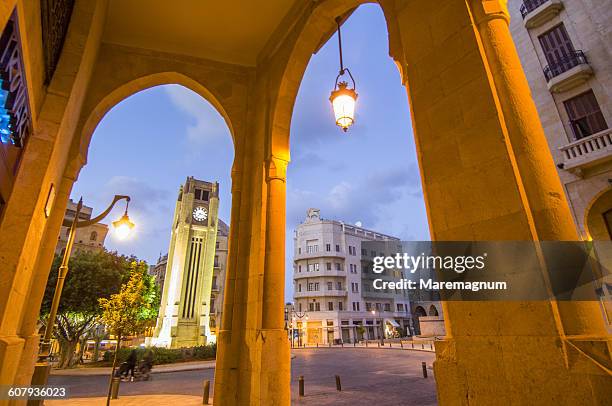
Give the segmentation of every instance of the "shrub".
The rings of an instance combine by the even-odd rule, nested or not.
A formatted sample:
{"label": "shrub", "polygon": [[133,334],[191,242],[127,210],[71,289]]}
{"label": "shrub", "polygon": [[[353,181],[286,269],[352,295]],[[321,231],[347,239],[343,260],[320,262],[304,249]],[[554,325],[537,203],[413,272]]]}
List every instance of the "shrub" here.
{"label": "shrub", "polygon": [[[153,353],[153,360],[156,365],[187,361],[200,360],[206,360],[215,359],[216,355],[216,343],[193,347],[174,349],[170,349],[162,347],[149,347]],[[118,353],[117,360],[118,365],[127,360],[133,348],[121,348]],[[103,362],[112,362],[114,355],[114,351],[106,351],[103,356]],[[146,349],[141,347],[136,348],[138,360],[141,360]]]}

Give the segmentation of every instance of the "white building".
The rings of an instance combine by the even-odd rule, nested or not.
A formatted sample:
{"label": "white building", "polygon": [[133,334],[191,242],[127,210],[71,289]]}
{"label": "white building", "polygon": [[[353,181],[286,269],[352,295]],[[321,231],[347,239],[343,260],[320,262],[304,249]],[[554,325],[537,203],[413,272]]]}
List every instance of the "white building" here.
{"label": "white building", "polygon": [[[332,342],[352,343],[356,340],[380,338],[383,333],[387,338],[414,334],[414,325],[411,321],[411,307],[407,292],[388,294],[383,294],[363,285],[363,271],[371,261],[372,255],[378,255],[362,247],[362,242],[371,241],[400,241],[397,238],[338,221],[321,219],[319,209],[309,209],[305,221],[296,228],[294,238],[294,300],[293,309],[288,316],[289,328],[293,331],[293,335],[309,345],[318,343],[325,344]],[[440,303],[435,302],[434,309],[437,305],[436,313],[441,314]]]}
{"label": "white building", "polygon": [[[585,240],[610,240],[612,235],[612,134],[609,126],[612,122],[612,61],[611,46],[612,7],[609,0],[509,0],[508,5],[511,16],[511,32],[545,131],[549,146],[567,196],[579,234]],[[610,282],[599,287],[602,303],[610,303]],[[599,259],[609,266],[612,262],[612,250],[598,249]],[[606,314],[609,324],[612,316],[608,307]]]}

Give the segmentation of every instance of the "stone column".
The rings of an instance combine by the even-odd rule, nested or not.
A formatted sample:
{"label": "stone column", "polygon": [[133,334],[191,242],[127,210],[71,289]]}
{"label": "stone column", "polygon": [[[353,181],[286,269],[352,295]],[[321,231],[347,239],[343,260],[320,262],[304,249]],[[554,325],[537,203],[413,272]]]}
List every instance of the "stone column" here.
{"label": "stone column", "polygon": [[[500,0],[441,0],[434,2],[399,0],[385,13],[396,21],[400,40],[394,53],[408,88],[419,161],[432,239],[441,241],[464,240],[576,240],[577,236],[530,93],[508,30],[505,3]],[[605,402],[605,382],[609,377],[610,360],[608,346],[602,335],[600,313],[592,303],[520,302],[444,302],[444,315],[447,334],[445,340],[437,342],[435,367],[439,404],[596,404]],[[534,282],[542,276],[534,274]]]}
{"label": "stone column", "polygon": [[261,332],[262,344],[261,376],[260,387],[262,405],[290,405],[290,346],[284,323],[285,250],[286,172],[288,161],[275,157],[270,157],[267,163],[267,172],[266,177],[267,187],[266,230],[265,259],[263,279],[262,316]]}
{"label": "stone column", "polygon": [[39,317],[39,312],[34,310],[40,308],[46,287],[49,274],[52,264],[60,230],[64,217],[71,190],[76,179],[75,176],[64,176],[57,188],[54,207],[47,221],[44,235],[41,244],[35,270],[29,292],[31,311],[24,314],[20,329],[20,336],[26,339],[15,381],[19,385],[29,385],[33,373],[36,360],[38,356],[39,342],[39,335],[36,328]]}
{"label": "stone column", "polygon": [[[538,114],[509,29],[509,14],[507,8],[507,0],[472,0],[472,10],[497,94],[507,131],[508,138],[520,177],[521,186],[528,201],[528,215],[532,218],[534,239],[542,241],[580,241],[550,150]],[[560,315],[561,320],[560,333],[568,336],[591,337],[603,337],[607,334],[598,302],[563,302],[553,303],[554,311]]]}
{"label": "stone column", "polygon": [[239,246],[240,215],[242,196],[242,174],[237,157],[232,170],[232,200],[230,226],[230,232],[228,244],[228,256],[224,286],[222,319],[217,335],[217,360],[215,372],[215,400],[224,399],[232,399],[236,397],[238,373],[237,368],[239,355],[238,344],[240,338],[234,328],[234,316],[236,296]]}

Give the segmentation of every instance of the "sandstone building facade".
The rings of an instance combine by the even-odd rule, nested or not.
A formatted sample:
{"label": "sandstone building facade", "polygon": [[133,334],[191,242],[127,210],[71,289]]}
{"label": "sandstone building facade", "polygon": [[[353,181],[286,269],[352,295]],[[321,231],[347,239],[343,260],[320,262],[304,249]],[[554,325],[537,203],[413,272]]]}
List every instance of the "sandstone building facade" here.
{"label": "sandstone building facade", "polygon": [[[599,241],[612,239],[612,127],[612,36],[607,28],[612,26],[612,8],[606,0],[509,0],[511,20],[510,28],[539,114],[542,121],[547,140],[570,206],[581,239]],[[612,281],[609,277],[598,287],[608,328],[612,332]],[[612,254],[609,246],[601,244],[597,254],[609,270],[612,263]]]}
{"label": "sandstone building facade", "polygon": [[[108,225],[101,223],[97,223],[85,227],[77,228],[74,239],[73,252],[79,251],[85,251],[96,252],[104,249],[104,244],[108,231]],[[76,214],[77,203],[70,199],[68,203],[63,222],[60,231],[55,251],[55,255],[63,255],[68,239],[70,228]],[[79,216],[79,220],[91,220],[93,208],[84,205],[81,209]]]}

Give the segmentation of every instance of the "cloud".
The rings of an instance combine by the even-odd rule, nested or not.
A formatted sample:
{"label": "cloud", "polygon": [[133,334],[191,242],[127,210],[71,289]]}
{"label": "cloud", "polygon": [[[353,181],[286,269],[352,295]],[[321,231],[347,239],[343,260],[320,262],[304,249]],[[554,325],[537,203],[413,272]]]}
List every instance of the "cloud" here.
{"label": "cloud", "polygon": [[182,86],[176,85],[169,85],[163,87],[173,105],[192,119],[187,125],[186,132],[188,140],[194,143],[200,144],[221,137],[227,136],[229,132],[227,125],[221,115],[216,111],[214,107],[207,102],[198,94]]}
{"label": "cloud", "polygon": [[166,190],[154,187],[143,181],[134,177],[122,176],[114,176],[106,183],[105,188],[108,193],[129,195],[131,198],[130,203],[130,207],[142,212],[149,213],[157,212],[168,208],[168,201],[174,198],[174,194]]}

